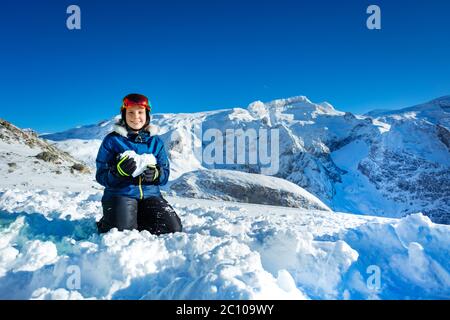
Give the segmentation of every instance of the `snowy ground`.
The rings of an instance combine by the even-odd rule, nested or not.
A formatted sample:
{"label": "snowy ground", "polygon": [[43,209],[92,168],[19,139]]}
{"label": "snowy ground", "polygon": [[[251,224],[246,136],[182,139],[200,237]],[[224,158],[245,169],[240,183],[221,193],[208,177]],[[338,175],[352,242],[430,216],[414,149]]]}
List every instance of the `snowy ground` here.
{"label": "snowy ground", "polygon": [[98,139],[85,140],[77,139],[68,139],[63,141],[53,142],[51,143],[58,148],[67,152],[81,161],[85,163],[91,168],[96,168],[96,158],[99,148],[101,144],[102,140]]}
{"label": "snowy ground", "polygon": [[145,231],[110,232],[101,236],[96,233],[95,222],[101,215],[101,192],[93,190],[79,192],[0,189],[0,299],[9,299],[258,299],[407,299],[450,298],[450,226],[433,224],[427,217],[417,214],[398,220],[338,213],[218,201],[170,197],[166,197],[179,214],[184,224],[184,232],[156,237]]}

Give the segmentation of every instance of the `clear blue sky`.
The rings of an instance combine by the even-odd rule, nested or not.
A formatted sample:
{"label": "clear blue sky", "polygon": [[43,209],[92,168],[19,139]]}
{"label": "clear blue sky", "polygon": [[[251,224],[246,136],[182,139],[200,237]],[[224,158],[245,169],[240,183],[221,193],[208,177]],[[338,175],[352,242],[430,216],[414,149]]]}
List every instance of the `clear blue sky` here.
{"label": "clear blue sky", "polygon": [[[23,128],[30,127],[41,132],[53,132],[110,118],[117,113],[123,96],[131,92],[148,94],[156,113],[198,111],[245,106],[256,100],[264,101],[297,95],[305,95],[315,102],[328,101],[340,110],[361,113],[377,108],[399,108],[422,102],[450,93],[450,0],[413,1],[405,0],[374,1],[338,0],[332,1],[272,0],[193,0],[150,1],[48,0],[2,0],[0,6],[0,81],[1,117]],[[379,4],[382,15],[382,30],[371,31],[366,28],[366,9],[369,4]],[[66,27],[66,9],[72,3],[81,7],[81,30],[70,31]]]}

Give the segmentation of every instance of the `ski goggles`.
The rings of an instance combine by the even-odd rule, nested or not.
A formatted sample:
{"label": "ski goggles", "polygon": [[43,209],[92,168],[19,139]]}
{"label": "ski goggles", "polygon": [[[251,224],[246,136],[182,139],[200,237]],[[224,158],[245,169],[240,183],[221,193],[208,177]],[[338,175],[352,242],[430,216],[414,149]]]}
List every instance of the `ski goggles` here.
{"label": "ski goggles", "polygon": [[150,111],[151,111],[151,105],[147,99],[143,99],[140,101],[133,101],[129,99],[125,98],[121,107],[121,110],[130,108],[131,107],[138,106],[146,109]]}

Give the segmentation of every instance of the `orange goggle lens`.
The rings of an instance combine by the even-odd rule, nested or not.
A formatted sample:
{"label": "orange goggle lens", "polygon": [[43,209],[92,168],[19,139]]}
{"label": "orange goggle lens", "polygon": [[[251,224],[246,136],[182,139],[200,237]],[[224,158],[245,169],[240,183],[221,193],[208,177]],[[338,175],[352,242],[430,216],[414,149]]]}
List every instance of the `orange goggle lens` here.
{"label": "orange goggle lens", "polygon": [[135,101],[131,101],[127,99],[125,99],[121,107],[121,110],[129,108],[129,107],[138,106],[142,107],[150,111],[151,110],[151,106],[148,101],[138,101],[140,102]]}

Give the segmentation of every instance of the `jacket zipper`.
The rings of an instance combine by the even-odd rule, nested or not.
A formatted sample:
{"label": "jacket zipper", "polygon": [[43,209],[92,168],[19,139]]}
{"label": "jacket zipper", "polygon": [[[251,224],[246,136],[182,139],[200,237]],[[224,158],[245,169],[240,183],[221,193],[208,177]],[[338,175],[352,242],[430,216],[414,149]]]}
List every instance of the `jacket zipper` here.
{"label": "jacket zipper", "polygon": [[140,195],[140,199],[143,199],[143,194],[141,182],[142,179],[140,175],[139,178],[139,187]]}

